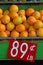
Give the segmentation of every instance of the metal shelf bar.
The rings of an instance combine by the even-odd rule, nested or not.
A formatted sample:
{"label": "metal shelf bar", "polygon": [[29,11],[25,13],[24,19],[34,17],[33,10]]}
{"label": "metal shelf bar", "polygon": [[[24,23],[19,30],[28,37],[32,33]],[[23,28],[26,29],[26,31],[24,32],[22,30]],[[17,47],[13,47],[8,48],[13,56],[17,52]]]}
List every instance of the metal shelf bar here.
{"label": "metal shelf bar", "polygon": [[5,40],[16,39],[21,39],[24,40],[22,39],[27,40],[43,40],[43,37],[0,37],[0,40]]}
{"label": "metal shelf bar", "polygon": [[25,5],[26,4],[43,4],[43,1],[32,1],[20,2],[13,2],[9,1],[11,2],[0,2],[1,5],[3,5],[7,4],[5,5],[10,4],[8,5],[13,4],[17,4],[17,5],[21,4]]}

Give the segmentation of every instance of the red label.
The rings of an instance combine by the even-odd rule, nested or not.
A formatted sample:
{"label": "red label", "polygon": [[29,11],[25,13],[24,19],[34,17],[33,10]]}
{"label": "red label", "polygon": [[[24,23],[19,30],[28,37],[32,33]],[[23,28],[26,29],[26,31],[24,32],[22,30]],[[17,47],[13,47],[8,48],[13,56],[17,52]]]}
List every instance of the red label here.
{"label": "red label", "polygon": [[37,45],[35,43],[27,42],[20,40],[10,40],[10,43],[8,53],[8,58],[14,58],[18,60],[22,60],[27,61],[34,62],[36,54],[36,49]]}

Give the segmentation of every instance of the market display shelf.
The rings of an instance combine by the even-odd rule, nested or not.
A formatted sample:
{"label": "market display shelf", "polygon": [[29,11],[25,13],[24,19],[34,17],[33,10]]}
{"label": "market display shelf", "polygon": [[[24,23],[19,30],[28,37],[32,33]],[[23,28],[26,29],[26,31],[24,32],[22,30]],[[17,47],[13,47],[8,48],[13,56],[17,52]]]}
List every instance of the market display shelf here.
{"label": "market display shelf", "polygon": [[[30,41],[31,40],[37,44],[38,48],[37,46],[36,56],[36,60],[43,60],[43,52],[42,54],[43,50],[43,37],[0,37],[0,53],[1,51],[0,56],[0,60],[13,60],[8,58],[7,59],[7,55],[9,44],[9,40],[12,39],[19,39],[26,40]],[[19,6],[19,9],[25,9],[25,10],[30,7],[34,8],[35,10],[39,10],[43,9],[43,2],[0,2],[0,8],[4,9],[2,10],[7,10],[8,9],[10,5],[15,4]],[[2,40],[3,40],[3,41],[2,42]],[[5,40],[7,41],[4,41]],[[34,40],[35,40],[36,41],[34,41]],[[37,40],[38,40],[38,41],[37,42]],[[42,41],[41,42],[41,40],[42,40]],[[3,51],[3,52],[2,53],[2,51]],[[6,51],[7,51],[7,52],[6,53]]]}
{"label": "market display shelf", "polygon": [[[19,6],[19,9],[25,9],[25,10],[30,7],[35,8],[33,9],[38,10],[43,9],[43,1],[32,1],[34,2],[30,1],[28,2],[0,2],[0,8],[4,9],[2,10],[7,10],[8,9],[10,5],[15,4]],[[7,39],[5,40],[14,39],[23,39],[36,40],[43,40],[43,37],[0,37],[0,40],[4,40]]]}

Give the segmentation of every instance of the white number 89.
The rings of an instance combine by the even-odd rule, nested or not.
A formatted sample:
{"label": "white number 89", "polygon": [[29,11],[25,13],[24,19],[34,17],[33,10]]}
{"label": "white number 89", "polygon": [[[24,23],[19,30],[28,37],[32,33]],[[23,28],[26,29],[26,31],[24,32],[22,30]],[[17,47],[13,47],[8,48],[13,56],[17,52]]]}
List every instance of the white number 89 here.
{"label": "white number 89", "polygon": [[[11,51],[11,55],[12,57],[16,57],[18,53],[19,43],[18,41],[14,41],[12,47]],[[26,53],[28,49],[28,44],[26,43],[22,43],[20,47],[20,51],[22,54],[20,58],[23,58]],[[26,49],[23,51],[22,47],[23,49],[23,46],[26,46]],[[16,51],[16,53],[14,55],[13,52],[15,49]],[[17,46],[15,48],[15,44],[17,44]]]}

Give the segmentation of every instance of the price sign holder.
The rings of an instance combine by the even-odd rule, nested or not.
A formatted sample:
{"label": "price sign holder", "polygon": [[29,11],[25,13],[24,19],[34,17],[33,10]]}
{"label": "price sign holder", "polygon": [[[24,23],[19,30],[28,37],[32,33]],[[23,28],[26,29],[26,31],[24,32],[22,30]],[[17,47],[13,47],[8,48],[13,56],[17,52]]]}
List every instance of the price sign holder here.
{"label": "price sign holder", "polygon": [[8,51],[8,58],[13,58],[18,60],[22,60],[26,61],[33,62],[35,61],[36,51],[37,45],[31,42],[27,42],[22,40],[10,40],[10,43]]}

